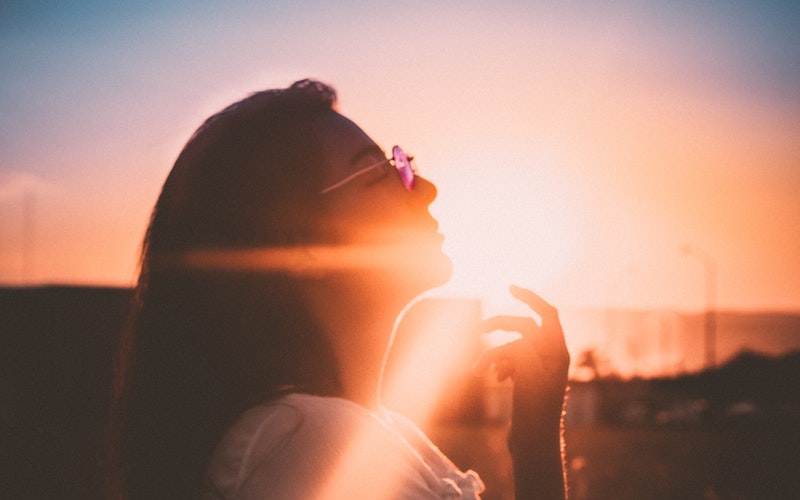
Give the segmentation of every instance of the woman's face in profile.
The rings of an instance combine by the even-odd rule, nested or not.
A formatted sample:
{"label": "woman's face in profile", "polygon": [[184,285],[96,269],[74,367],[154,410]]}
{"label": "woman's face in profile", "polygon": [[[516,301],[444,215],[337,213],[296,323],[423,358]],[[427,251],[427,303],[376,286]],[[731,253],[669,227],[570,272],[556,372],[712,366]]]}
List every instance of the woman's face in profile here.
{"label": "woman's face in profile", "polygon": [[452,264],[448,256],[442,252],[443,237],[438,231],[438,223],[427,209],[437,194],[435,187],[424,178],[417,177],[413,189],[409,190],[403,184],[395,168],[387,159],[386,153],[362,130],[354,123],[338,113],[332,111],[319,118],[315,125],[325,161],[325,186],[336,186],[323,194],[325,205],[324,223],[327,229],[332,231],[337,242],[363,248],[372,263],[376,260],[390,272],[400,272],[405,276],[426,282],[419,285],[425,289],[442,284],[448,280],[452,271]]}

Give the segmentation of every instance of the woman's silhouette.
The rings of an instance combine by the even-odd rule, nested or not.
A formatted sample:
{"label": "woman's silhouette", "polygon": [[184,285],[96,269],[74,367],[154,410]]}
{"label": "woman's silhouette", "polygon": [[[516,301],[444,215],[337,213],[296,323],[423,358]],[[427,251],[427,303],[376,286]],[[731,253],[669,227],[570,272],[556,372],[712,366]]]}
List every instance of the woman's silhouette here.
{"label": "woman's silhouette", "polygon": [[[388,155],[359,128],[335,110],[335,91],[322,83],[304,79],[287,88],[259,92],[207,119],[185,146],[163,186],[145,238],[134,319],[120,342],[111,451],[110,488],[114,496],[132,499],[177,498],[476,498],[483,486],[475,473],[458,471],[408,420],[381,408],[378,389],[382,364],[396,317],[411,299],[449,279],[452,263],[441,249],[443,239],[427,207],[437,195],[433,184],[415,174],[405,152],[396,146]],[[481,367],[496,366],[500,376],[514,378],[514,413],[509,439],[518,498],[561,498],[565,497],[560,426],[569,359],[555,309],[527,290],[514,288],[511,293],[530,305],[541,318],[541,326],[531,318],[495,317],[486,321],[486,328],[522,332],[522,339],[489,352],[478,362]]]}

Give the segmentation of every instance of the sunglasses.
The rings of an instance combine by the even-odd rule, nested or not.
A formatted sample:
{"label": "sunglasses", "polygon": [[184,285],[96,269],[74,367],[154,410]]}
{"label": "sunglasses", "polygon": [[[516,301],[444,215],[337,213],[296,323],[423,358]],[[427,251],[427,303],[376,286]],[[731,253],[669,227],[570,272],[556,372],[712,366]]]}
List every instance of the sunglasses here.
{"label": "sunglasses", "polygon": [[376,168],[382,166],[387,162],[395,167],[401,181],[406,190],[411,191],[414,187],[415,181],[416,169],[412,162],[414,158],[407,155],[399,145],[392,148],[392,158],[388,158],[375,163],[355,172],[344,179],[322,190],[320,194],[325,194],[338,188],[366,172]]}

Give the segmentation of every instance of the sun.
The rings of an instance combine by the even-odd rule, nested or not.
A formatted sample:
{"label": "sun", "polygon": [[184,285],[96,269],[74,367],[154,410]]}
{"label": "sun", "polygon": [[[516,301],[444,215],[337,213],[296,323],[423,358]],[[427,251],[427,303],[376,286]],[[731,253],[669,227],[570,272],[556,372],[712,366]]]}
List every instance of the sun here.
{"label": "sun", "polygon": [[590,250],[587,229],[589,217],[585,194],[569,180],[568,170],[532,165],[523,159],[516,163],[510,161],[487,176],[470,175],[462,170],[456,175],[441,175],[437,182],[441,195],[431,208],[445,236],[444,250],[453,259],[454,271],[451,281],[444,289],[447,293],[481,299],[487,309],[505,306],[514,302],[507,292],[508,285],[515,284],[557,295],[564,295],[558,286],[574,264]]}

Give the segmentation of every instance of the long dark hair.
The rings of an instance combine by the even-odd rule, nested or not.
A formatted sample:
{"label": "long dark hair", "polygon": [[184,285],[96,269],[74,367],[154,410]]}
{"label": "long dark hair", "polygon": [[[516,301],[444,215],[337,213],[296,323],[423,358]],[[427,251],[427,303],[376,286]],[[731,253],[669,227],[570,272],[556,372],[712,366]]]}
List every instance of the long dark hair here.
{"label": "long dark hair", "polygon": [[299,246],[321,242],[319,191],[322,181],[322,155],[312,124],[318,115],[331,112],[337,95],[329,86],[305,79],[286,89],[270,90],[251,95],[208,119],[184,147],[164,184],[145,237],[134,315],[120,342],[110,438],[109,495],[128,499],[197,498],[201,493],[205,467],[222,434],[244,410],[279,394],[287,387],[314,394],[337,395],[341,391],[335,359],[305,307],[292,274],[273,269],[262,271],[234,266],[200,266],[189,263],[192,252],[220,253]]}

